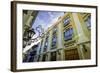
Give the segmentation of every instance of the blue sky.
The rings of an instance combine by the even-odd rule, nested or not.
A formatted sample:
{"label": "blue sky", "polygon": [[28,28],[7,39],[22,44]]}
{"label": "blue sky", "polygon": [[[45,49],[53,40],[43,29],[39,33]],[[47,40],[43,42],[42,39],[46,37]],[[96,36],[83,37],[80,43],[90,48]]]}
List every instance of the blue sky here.
{"label": "blue sky", "polygon": [[[34,23],[33,24],[32,28],[36,29],[35,28],[39,25],[42,25],[42,28],[45,30],[47,30],[48,27],[52,26],[53,22],[54,24],[60,16],[64,15],[64,12],[60,12],[46,11],[39,11]],[[35,30],[35,32],[36,32],[36,31]]]}
{"label": "blue sky", "polygon": [[[60,12],[46,11],[39,11],[37,16],[32,26],[33,29],[36,29],[36,27],[39,27],[37,26],[42,25],[42,27],[44,30],[45,32],[48,28],[48,27],[52,26],[54,22],[55,23],[57,21],[60,16],[64,15],[64,12]],[[32,44],[24,48],[24,52],[31,48],[33,45],[38,44],[41,40],[42,39],[38,39],[38,41],[34,42],[32,42]],[[31,38],[33,39],[37,38],[38,34],[39,33],[35,30],[35,35]]]}

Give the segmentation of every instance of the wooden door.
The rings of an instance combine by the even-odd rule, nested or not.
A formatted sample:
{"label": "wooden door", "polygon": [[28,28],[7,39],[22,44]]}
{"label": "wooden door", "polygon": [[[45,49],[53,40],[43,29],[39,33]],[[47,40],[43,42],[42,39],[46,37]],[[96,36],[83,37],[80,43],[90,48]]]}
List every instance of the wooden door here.
{"label": "wooden door", "polygon": [[70,50],[65,50],[65,60],[78,60],[79,58],[79,57],[77,49],[72,49]]}

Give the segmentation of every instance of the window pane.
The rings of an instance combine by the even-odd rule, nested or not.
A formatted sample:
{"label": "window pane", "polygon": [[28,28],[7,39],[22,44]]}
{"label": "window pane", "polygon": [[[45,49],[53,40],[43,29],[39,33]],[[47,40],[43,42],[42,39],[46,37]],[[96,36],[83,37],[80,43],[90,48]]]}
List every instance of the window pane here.
{"label": "window pane", "polygon": [[[56,46],[57,40],[57,28],[56,26],[53,30],[52,39],[52,45],[50,46],[55,47]],[[54,49],[54,48],[53,47],[53,49]]]}
{"label": "window pane", "polygon": [[73,33],[73,29],[71,27],[70,29],[70,35],[74,34]]}
{"label": "window pane", "polygon": [[48,37],[47,35],[45,42],[44,49],[44,53],[47,49],[48,45]]}
{"label": "window pane", "polygon": [[91,29],[91,17],[89,16],[85,21],[86,24],[88,29]]}
{"label": "window pane", "polygon": [[56,46],[57,38],[58,37],[53,36],[52,41],[52,47]]}
{"label": "window pane", "polygon": [[64,21],[64,26],[68,25],[70,22],[70,18],[68,16]]}
{"label": "window pane", "polygon": [[66,29],[64,33],[64,39],[65,41],[70,40],[72,39],[73,31],[73,29],[71,27],[70,29]]}

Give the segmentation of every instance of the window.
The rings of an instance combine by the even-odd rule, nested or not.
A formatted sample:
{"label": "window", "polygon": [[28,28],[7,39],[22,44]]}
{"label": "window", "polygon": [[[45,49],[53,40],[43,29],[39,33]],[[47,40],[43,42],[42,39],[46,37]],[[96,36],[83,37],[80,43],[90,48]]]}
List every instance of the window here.
{"label": "window", "polygon": [[52,41],[52,47],[55,46],[56,46],[57,39],[56,36],[53,36]]}
{"label": "window", "polygon": [[85,21],[86,24],[88,29],[91,29],[91,16],[88,16],[88,17]]}
{"label": "window", "polygon": [[45,42],[44,49],[44,53],[47,49],[48,45],[48,37],[47,35]]}
{"label": "window", "polygon": [[55,47],[57,42],[57,29],[56,26],[53,30],[52,39],[52,47]]}
{"label": "window", "polygon": [[51,61],[56,61],[56,52],[51,52]]}
{"label": "window", "polygon": [[70,18],[68,17],[64,20],[63,24],[64,22],[64,26],[68,25],[70,22]]}
{"label": "window", "polygon": [[41,53],[42,46],[43,40],[42,40],[40,45],[39,54]]}
{"label": "window", "polygon": [[71,28],[69,28],[65,30],[64,33],[64,40],[67,41],[72,39],[73,31],[73,29]]}

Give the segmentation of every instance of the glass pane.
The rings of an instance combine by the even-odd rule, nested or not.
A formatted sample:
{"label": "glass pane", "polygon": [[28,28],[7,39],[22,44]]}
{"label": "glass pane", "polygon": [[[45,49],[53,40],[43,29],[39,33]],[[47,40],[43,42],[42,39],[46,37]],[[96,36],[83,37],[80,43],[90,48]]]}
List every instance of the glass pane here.
{"label": "glass pane", "polygon": [[70,18],[69,17],[65,19],[64,22],[64,26],[68,25],[70,22]]}
{"label": "glass pane", "polygon": [[91,18],[90,15],[87,19],[86,21],[85,19],[85,22],[87,26],[88,29],[91,29]]}
{"label": "glass pane", "polygon": [[67,29],[66,30],[64,33],[64,40],[66,41],[72,39],[73,29],[71,28]]}

